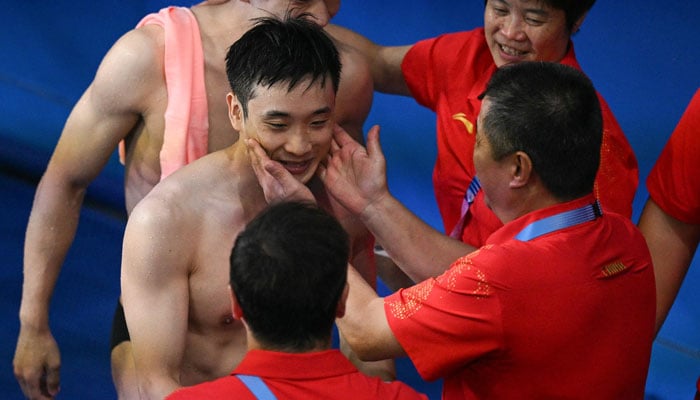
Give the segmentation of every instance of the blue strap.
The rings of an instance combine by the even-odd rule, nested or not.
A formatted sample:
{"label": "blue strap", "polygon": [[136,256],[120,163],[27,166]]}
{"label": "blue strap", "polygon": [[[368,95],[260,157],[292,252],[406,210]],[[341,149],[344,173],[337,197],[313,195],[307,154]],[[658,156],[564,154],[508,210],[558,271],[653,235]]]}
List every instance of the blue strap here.
{"label": "blue strap", "polygon": [[477,194],[480,191],[481,187],[480,183],[476,175],[472,180],[464,196],[462,205],[460,218],[451,232],[450,236],[457,239],[461,238],[462,231],[464,227],[465,220],[470,206],[474,201]]}
{"label": "blue strap", "polygon": [[272,393],[268,387],[261,378],[257,376],[247,375],[236,375],[241,382],[250,390],[257,399],[262,400],[276,400],[276,396]]}
{"label": "blue strap", "polygon": [[515,239],[522,241],[528,241],[551,232],[562,229],[593,220],[602,215],[602,211],[597,200],[593,203],[577,209],[566,211],[531,223],[516,235]]}
{"label": "blue strap", "polygon": [[481,188],[480,182],[476,176],[475,176],[471,182],[465,194],[465,199],[467,203],[467,204],[471,205],[473,202],[477,194]]}

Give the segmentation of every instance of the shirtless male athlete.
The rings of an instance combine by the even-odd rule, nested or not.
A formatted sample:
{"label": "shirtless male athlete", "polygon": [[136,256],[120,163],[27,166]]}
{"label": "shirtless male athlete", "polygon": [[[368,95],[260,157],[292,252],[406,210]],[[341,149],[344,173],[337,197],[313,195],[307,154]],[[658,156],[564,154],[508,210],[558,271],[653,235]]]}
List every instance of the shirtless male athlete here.
{"label": "shirtless male athlete", "polygon": [[[231,314],[227,283],[229,254],[235,238],[248,222],[268,205],[253,169],[245,141],[251,139],[259,142],[271,159],[278,161],[300,182],[310,186],[320,204],[340,220],[352,239],[352,260],[368,281],[373,282],[373,238],[359,221],[344,213],[343,208],[329,202],[321,184],[314,176],[319,163],[328,156],[335,119],[335,94],[339,83],[340,65],[335,47],[320,27],[303,19],[279,19],[269,18],[250,30],[232,45],[226,58],[231,90],[226,96],[229,118],[240,139],[231,146],[203,157],[181,169],[162,181],[134,208],[125,231],[122,265],[122,297],[132,345],[140,396],[144,398],[161,398],[181,386],[190,385],[228,375],[246,353],[245,328]],[[392,365],[389,360],[380,365]]]}
{"label": "shirtless male athlete", "polygon": [[[125,146],[125,201],[128,214],[163,176],[205,154],[229,146],[238,139],[238,133],[232,130],[224,101],[228,88],[224,59],[227,48],[251,26],[251,19],[263,16],[308,13],[311,20],[323,26],[338,10],[340,0],[232,0],[218,4],[199,3],[189,9],[174,7],[146,17],[138,27],[122,36],[105,56],[92,82],[70,114],[51,159],[37,189],[25,237],[23,294],[19,312],[20,328],[13,364],[15,374],[25,396],[34,399],[52,398],[59,389],[60,353],[49,325],[50,300],[65,258],[74,238],[86,189],[100,172],[122,139]],[[361,140],[362,126],[371,105],[372,93],[366,61],[357,54],[341,48],[344,81],[353,83],[340,86],[338,93],[337,121]],[[131,385],[126,374],[134,368],[130,356],[130,344],[117,335],[112,352],[113,377],[119,394]],[[173,65],[173,57],[190,62],[183,65]]]}

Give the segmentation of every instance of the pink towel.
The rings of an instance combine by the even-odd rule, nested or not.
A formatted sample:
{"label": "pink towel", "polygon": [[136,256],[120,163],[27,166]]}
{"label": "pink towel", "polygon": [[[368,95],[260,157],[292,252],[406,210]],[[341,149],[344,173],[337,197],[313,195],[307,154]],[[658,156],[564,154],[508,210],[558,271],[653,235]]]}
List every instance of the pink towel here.
{"label": "pink towel", "polygon": [[[148,24],[155,24],[163,27],[165,32],[165,46],[164,63],[168,100],[165,116],[165,127],[162,148],[160,154],[161,180],[179,168],[207,154],[208,148],[208,110],[204,77],[204,63],[201,39],[198,24],[193,14],[188,8],[171,6],[163,9],[158,14],[149,14],[140,21],[137,28]],[[125,148],[122,140],[119,149],[120,160],[124,163]]]}

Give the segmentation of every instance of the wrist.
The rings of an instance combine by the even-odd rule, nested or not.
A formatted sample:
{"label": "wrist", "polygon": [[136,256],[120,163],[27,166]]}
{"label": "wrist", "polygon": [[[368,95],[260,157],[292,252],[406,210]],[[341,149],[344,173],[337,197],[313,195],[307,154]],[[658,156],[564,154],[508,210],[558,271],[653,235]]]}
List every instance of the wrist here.
{"label": "wrist", "polygon": [[30,329],[34,331],[49,331],[49,326],[48,309],[37,307],[30,307],[23,305],[20,308],[19,315],[20,327],[23,329]]}

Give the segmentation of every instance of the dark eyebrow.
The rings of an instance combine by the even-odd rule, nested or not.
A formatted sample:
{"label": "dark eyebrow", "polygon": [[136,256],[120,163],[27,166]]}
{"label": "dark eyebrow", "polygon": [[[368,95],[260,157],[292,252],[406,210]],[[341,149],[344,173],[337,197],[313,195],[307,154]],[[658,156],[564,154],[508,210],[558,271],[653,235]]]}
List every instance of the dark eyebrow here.
{"label": "dark eyebrow", "polygon": [[276,110],[269,110],[264,113],[263,116],[267,118],[272,118],[287,117],[291,115],[287,112],[280,111]]}
{"label": "dark eyebrow", "polygon": [[[272,118],[289,117],[291,114],[288,112],[281,111],[277,110],[270,110],[264,113],[264,117],[268,118]],[[312,112],[314,113],[311,114],[315,115],[326,114],[331,112],[331,108],[327,106],[318,109]]]}
{"label": "dark eyebrow", "polygon": [[327,106],[316,110],[312,113],[315,115],[331,113],[331,108]]}
{"label": "dark eyebrow", "polygon": [[[541,6],[542,2],[538,2],[539,5],[540,3],[540,8],[536,8],[532,7],[528,8],[527,7],[524,9],[525,13],[529,13],[536,14],[542,16],[549,16],[549,12]],[[492,0],[494,1],[510,7],[512,5],[506,0]]]}

